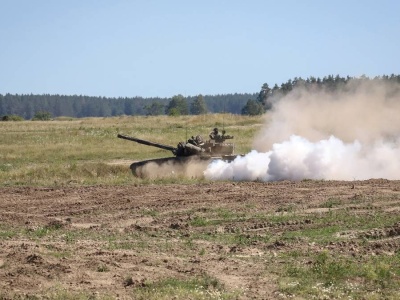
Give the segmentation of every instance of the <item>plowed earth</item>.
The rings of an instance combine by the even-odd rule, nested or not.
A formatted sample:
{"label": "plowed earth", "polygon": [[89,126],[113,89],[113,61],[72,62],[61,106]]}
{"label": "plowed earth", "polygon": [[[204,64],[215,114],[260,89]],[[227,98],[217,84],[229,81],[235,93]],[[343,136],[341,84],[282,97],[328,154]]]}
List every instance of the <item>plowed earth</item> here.
{"label": "plowed earth", "polygon": [[[53,188],[21,187],[0,188],[0,295],[11,298],[34,295],[46,295],[55,287],[74,292],[82,291],[96,295],[107,295],[117,298],[130,298],[133,289],[167,278],[187,279],[206,274],[220,281],[228,291],[237,291],[238,298],[274,298],[278,296],[277,273],[268,267],[278,266],[281,253],[294,250],[329,251],[352,255],[375,255],[379,253],[395,254],[400,249],[400,181],[371,180],[358,182],[316,181],[266,183],[232,183],[222,182],[187,185],[92,186],[62,187]],[[337,233],[330,243],[311,243],[306,239],[287,240],[283,238],[284,233],[312,229],[322,225],[316,221],[323,216],[338,210],[347,212],[360,219],[377,211],[395,220],[391,224],[366,230],[345,230]],[[292,218],[276,218],[290,215]]]}

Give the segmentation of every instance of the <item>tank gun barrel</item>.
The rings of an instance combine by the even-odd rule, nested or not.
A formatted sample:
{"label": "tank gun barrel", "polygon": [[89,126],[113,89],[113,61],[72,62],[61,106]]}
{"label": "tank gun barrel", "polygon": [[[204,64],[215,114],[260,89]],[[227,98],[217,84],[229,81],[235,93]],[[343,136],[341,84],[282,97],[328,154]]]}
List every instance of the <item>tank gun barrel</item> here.
{"label": "tank gun barrel", "polygon": [[177,148],[170,146],[152,142],[145,140],[140,139],[133,137],[132,137],[119,134],[116,136],[119,138],[128,140],[136,142],[140,144],[142,144],[159,148],[166,150],[172,151],[174,153],[176,152]]}

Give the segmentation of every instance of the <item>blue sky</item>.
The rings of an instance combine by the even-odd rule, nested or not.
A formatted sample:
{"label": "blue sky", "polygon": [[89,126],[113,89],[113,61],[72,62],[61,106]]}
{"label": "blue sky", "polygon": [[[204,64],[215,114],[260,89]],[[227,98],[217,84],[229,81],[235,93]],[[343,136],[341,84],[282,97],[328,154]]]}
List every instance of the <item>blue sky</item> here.
{"label": "blue sky", "polygon": [[400,74],[400,0],[337,0],[333,1],[313,0],[283,0],[279,1],[257,0],[204,0],[200,1],[156,0],[0,0],[0,93],[84,95],[114,97],[170,97],[177,94],[188,96],[233,93],[254,93],[259,91],[263,83],[279,84],[295,77],[322,77],[328,75],[355,76],[366,75],[372,77],[380,75]]}

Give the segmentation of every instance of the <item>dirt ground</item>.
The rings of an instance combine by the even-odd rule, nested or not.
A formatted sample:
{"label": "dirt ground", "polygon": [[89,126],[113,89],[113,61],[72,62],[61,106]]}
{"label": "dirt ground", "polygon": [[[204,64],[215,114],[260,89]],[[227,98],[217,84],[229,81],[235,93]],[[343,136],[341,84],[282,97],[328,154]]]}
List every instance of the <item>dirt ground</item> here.
{"label": "dirt ground", "polygon": [[[279,238],[284,232],[315,227],[314,218],[334,209],[346,209],[361,217],[376,210],[388,215],[399,215],[400,205],[400,181],[372,180],[356,182],[315,181],[263,183],[255,182],[221,182],[186,185],[79,186],[50,188],[32,187],[0,187],[0,295],[4,298],[14,298],[18,296],[47,295],[55,288],[69,291],[90,293],[95,296],[107,295],[122,299],[129,298],[133,289],[166,278],[178,278],[183,279],[205,274],[217,279],[229,290],[238,292],[239,298],[276,298],[278,289],[276,272],[269,272],[265,264],[260,263],[260,259],[272,259],[288,249],[302,249],[321,250],[318,245],[312,245],[305,239],[290,244]],[[400,221],[390,226],[363,232],[343,232],[342,237],[349,240],[330,243],[327,247],[331,251],[353,252],[371,254],[380,251],[395,253],[400,247]],[[263,241],[257,238],[251,243],[237,243],[216,238],[216,234],[224,234],[238,232],[248,236],[268,234],[275,238]],[[270,223],[254,216],[287,214],[294,211],[301,220]],[[374,239],[367,243],[354,243],[354,239],[374,234]]]}

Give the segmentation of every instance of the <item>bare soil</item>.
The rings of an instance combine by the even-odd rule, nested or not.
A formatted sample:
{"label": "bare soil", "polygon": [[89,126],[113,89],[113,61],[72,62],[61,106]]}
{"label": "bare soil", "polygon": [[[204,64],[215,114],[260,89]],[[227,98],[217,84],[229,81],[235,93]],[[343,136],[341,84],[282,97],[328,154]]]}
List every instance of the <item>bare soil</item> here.
{"label": "bare soil", "polygon": [[[92,186],[60,187],[0,187],[0,296],[14,298],[20,296],[47,295],[54,286],[72,292],[82,292],[123,299],[131,297],[133,289],[167,278],[185,279],[206,274],[215,278],[231,291],[238,291],[239,298],[276,298],[278,293],[277,274],[261,261],[278,259],[283,251],[299,249],[338,251],[352,255],[374,255],[379,252],[396,253],[400,247],[400,222],[370,230],[345,231],[340,233],[341,242],[334,241],[325,245],[311,244],[306,239],[288,242],[280,238],[285,232],[316,227],[314,219],[333,210],[348,210],[361,218],[376,211],[392,216],[400,213],[400,181],[372,180],[359,182],[315,181],[263,183],[253,182],[230,183],[222,182],[185,185]],[[294,213],[299,217],[292,221],[272,222],[257,216],[282,215]],[[237,240],[226,240],[238,233],[245,237],[257,237],[250,243],[242,243]],[[373,236],[366,244],[356,241]],[[263,235],[274,237],[266,240],[260,239]]]}

